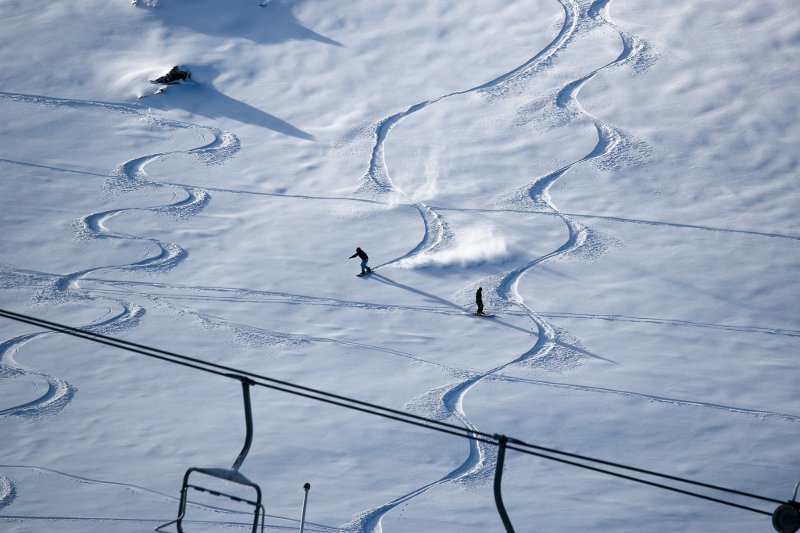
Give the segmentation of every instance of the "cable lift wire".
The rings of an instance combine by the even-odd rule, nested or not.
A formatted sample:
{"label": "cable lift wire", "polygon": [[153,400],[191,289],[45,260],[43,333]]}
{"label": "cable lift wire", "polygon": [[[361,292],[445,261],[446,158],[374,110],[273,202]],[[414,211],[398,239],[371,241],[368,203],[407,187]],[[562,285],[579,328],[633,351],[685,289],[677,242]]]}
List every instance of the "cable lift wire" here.
{"label": "cable lift wire", "polygon": [[441,431],[458,436],[470,438],[488,443],[494,443],[492,434],[478,432],[456,425],[438,421],[402,411],[299,385],[228,366],[218,364],[160,349],[49,321],[1,309],[0,316],[46,329],[99,343],[201,371],[236,380],[246,377],[253,379],[256,385],[371,414],[378,414],[391,419]]}
{"label": "cable lift wire", "polygon": [[594,466],[590,463],[650,476],[771,503],[784,504],[784,501],[707,483],[595,458],[528,443],[515,438],[478,431],[375,404],[261,375],[255,373],[144,345],[6,310],[0,308],[0,316],[55,332],[69,335],[230,379],[241,380],[245,377],[250,378],[255,385],[377,416],[491,445],[498,446],[521,453],[674,492],[772,517],[773,513],[721,499]]}
{"label": "cable lift wire", "polygon": [[[716,498],[702,494],[693,492],[663,484],[592,466],[516,447],[512,444],[513,440],[509,438],[509,443],[505,448],[512,450],[588,470],[658,488],[737,508],[772,517],[773,513],[755,508]],[[726,492],[733,493],[775,503],[786,503],[782,501],[750,494],[744,493],[730,489],[720,488],[719,490]],[[689,480],[685,483],[706,485],[699,482],[694,482]],[[602,463],[603,461],[594,459],[589,459],[595,462]],[[637,470],[632,467],[623,467],[630,470]],[[663,477],[671,477],[669,476],[658,474]]]}

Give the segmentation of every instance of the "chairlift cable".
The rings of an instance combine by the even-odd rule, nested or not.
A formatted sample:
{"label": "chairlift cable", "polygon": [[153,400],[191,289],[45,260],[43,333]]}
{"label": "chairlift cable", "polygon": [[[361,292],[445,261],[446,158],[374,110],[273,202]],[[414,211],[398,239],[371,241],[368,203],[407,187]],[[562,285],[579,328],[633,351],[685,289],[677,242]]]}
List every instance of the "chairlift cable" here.
{"label": "chairlift cable", "polygon": [[[671,491],[690,496],[757,513],[772,516],[773,513],[720,499],[663,484],[592,466],[541,453],[515,447],[509,443],[507,449],[512,450],[557,462],[624,479],[646,485]],[[756,496],[750,496],[760,499],[785,503],[777,500],[773,500]],[[729,489],[717,489],[727,492],[734,492]]]}
{"label": "chairlift cable", "polygon": [[[566,456],[571,458],[599,464],[606,466],[623,469],[651,476],[658,477],[728,493],[736,495],[778,504],[785,503],[784,501],[727,488],[703,482],[695,481],[680,477],[622,464],[572,453],[515,440],[510,440],[508,448],[522,452],[527,450],[523,448],[538,450],[545,452]],[[511,445],[520,446],[520,449]]]}
{"label": "chairlift cable", "polygon": [[[0,309],[0,316],[9,319],[102,344],[171,363],[231,379],[241,380],[245,377],[250,378],[255,385],[373,415],[464,438],[497,446],[497,435],[487,433],[332,393],[292,383],[247,371],[132,342],[18,313]],[[550,455],[554,454],[578,460],[634,472],[768,502],[782,504],[783,501],[715,485],[603,460],[528,443],[514,438],[508,438],[507,449],[604,474],[761,514],[772,515],[772,513],[720,499],[578,462]]]}
{"label": "chairlift cable", "polygon": [[[465,430],[462,426],[439,421],[391,408],[296,384],[247,371],[152,347],[57,323],[5,310],[0,308],[0,316],[100,343],[163,360],[171,361],[181,365],[184,360],[195,365],[185,365],[200,370],[204,370],[230,378],[237,379],[233,374],[244,376],[326,397],[332,398],[393,414],[405,418],[415,419],[423,423],[441,426],[460,432]],[[493,441],[493,435],[474,430],[469,430],[472,433]],[[209,368],[199,368],[198,364]]]}

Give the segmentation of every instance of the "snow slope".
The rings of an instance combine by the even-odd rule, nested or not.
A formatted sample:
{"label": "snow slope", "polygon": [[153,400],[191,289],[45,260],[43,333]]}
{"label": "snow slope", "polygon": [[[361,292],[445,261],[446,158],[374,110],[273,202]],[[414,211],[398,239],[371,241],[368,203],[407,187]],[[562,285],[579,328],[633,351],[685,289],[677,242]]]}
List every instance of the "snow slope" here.
{"label": "snow slope", "polygon": [[[254,0],[28,2],[7,0],[0,4],[0,132],[0,307],[542,445],[786,500],[799,478],[800,399],[797,394],[798,313],[800,108],[796,96],[800,26],[791,1],[650,3],[602,0],[444,1],[272,0],[263,8]],[[174,517],[182,475],[189,466],[231,465],[244,437],[240,391],[237,383],[0,319],[0,522],[4,531],[146,531]],[[501,531],[492,493],[496,448],[262,389],[253,390],[255,439],[242,471],[264,488],[269,531],[298,529],[303,482],[311,482],[308,531]],[[502,483],[505,503],[516,531],[771,531],[771,518],[509,451]],[[193,531],[246,530],[247,515],[203,499],[188,515]],[[156,94],[151,80],[178,63],[190,67],[194,81]],[[369,252],[373,276],[357,278],[356,245]],[[478,286],[494,319],[471,317]],[[776,505],[710,493],[770,513]]]}

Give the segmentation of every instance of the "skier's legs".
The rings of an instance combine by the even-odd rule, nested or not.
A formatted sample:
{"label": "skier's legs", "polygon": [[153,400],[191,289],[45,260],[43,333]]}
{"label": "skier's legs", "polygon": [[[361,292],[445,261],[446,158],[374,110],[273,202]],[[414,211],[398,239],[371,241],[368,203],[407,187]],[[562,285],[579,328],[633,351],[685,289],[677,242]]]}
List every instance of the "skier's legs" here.
{"label": "skier's legs", "polygon": [[362,260],[360,265],[361,267],[361,273],[363,274],[367,272],[369,270],[367,266],[367,260]]}

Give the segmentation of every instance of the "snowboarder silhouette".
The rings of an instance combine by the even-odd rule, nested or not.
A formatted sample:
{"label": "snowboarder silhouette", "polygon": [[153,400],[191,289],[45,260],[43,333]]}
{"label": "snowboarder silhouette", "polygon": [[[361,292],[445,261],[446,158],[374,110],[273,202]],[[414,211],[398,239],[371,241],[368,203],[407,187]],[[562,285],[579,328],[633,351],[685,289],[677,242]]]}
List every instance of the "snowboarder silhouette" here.
{"label": "snowboarder silhouette", "polygon": [[484,314],[483,310],[484,306],[482,299],[482,287],[477,288],[476,297],[477,310],[476,314],[479,315],[484,315]]}
{"label": "snowboarder silhouette", "polygon": [[368,259],[368,255],[358,246],[355,253],[349,258],[351,259],[357,256],[362,260],[360,265],[361,269],[361,274],[358,274],[361,276],[372,271],[370,267],[367,266]]}

